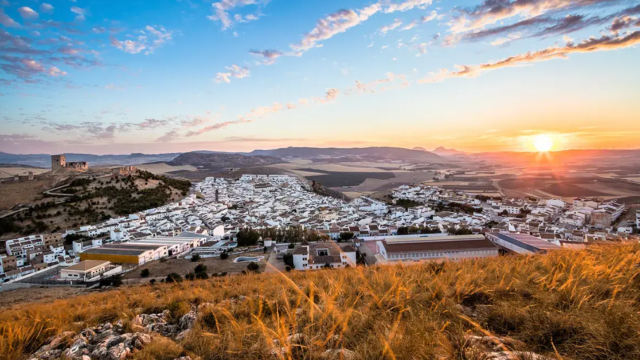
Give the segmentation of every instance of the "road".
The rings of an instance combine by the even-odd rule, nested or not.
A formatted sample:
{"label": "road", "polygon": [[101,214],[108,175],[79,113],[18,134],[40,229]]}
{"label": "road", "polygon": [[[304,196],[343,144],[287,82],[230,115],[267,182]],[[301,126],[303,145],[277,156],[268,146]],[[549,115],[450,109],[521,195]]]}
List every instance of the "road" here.
{"label": "road", "polygon": [[269,256],[265,270],[265,273],[272,273],[285,272],[286,270],[286,264],[281,260],[283,259],[277,259],[277,253],[274,251],[269,254]]}

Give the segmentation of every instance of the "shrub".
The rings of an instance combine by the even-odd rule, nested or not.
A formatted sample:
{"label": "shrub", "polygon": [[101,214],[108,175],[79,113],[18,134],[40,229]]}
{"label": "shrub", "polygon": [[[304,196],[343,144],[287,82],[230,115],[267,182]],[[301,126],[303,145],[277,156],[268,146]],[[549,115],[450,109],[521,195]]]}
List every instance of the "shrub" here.
{"label": "shrub", "polygon": [[254,262],[250,262],[247,266],[247,270],[253,272],[258,272],[259,270],[259,266],[258,264]]}
{"label": "shrub", "polygon": [[220,259],[224,260],[228,258],[230,256],[225,252],[220,254]]}
{"label": "shrub", "polygon": [[150,270],[148,269],[143,269],[140,274],[141,276],[141,277],[145,278],[149,276],[150,274]]}
{"label": "shrub", "polygon": [[207,268],[207,266],[203,264],[198,264],[194,269],[194,271],[195,273],[206,272]]}
{"label": "shrub", "polygon": [[289,272],[293,269],[289,266],[286,266],[285,270],[288,272]]}
{"label": "shrub", "polygon": [[192,262],[196,262],[200,261],[201,258],[199,254],[194,254],[193,256],[192,254],[191,260]]}
{"label": "shrub", "polygon": [[183,281],[183,279],[181,275],[176,273],[171,273],[167,276],[166,281],[167,282],[172,282],[179,283]]}

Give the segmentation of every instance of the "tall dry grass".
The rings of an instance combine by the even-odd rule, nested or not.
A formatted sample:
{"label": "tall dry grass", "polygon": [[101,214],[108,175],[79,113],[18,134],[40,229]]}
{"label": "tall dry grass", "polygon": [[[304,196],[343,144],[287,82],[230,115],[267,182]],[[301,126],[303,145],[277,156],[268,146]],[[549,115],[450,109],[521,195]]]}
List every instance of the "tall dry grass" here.
{"label": "tall dry grass", "polygon": [[135,359],[173,358],[176,354],[186,354],[204,359],[251,359],[255,358],[320,359],[325,350],[345,348],[354,351],[359,359],[481,359],[482,355],[470,348],[465,340],[465,334],[491,334],[511,337],[522,342],[518,350],[526,350],[565,359],[640,359],[640,302],[640,245],[595,246],[583,251],[560,251],[538,256],[513,256],[437,264],[432,263],[298,273],[248,275],[163,285],[131,287],[56,301],[50,304],[29,304],[0,313],[0,359],[20,359],[37,348],[50,336],[63,331],[77,331],[85,327],[117,319],[130,320],[137,312],[155,313],[167,309],[176,320],[194,305],[210,303],[202,308],[198,322],[190,335],[179,343],[157,336],[150,347],[135,355]]}

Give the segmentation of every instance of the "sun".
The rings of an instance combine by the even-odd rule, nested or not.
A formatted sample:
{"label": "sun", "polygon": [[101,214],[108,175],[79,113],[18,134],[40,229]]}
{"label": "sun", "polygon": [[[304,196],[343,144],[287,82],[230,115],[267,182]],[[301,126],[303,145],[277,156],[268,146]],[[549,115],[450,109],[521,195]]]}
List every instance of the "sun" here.
{"label": "sun", "polygon": [[542,134],[541,135],[537,135],[533,140],[533,144],[536,149],[540,152],[547,152],[551,150],[554,144],[554,142],[551,136]]}

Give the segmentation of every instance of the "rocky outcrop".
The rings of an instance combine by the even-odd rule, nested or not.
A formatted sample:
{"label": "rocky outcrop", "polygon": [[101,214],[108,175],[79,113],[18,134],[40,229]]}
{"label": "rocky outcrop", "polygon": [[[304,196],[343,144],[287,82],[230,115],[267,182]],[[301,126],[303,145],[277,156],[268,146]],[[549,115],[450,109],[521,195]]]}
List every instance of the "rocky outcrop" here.
{"label": "rocky outcrop", "polygon": [[[71,332],[64,332],[51,338],[37,351],[33,354],[30,360],[52,360],[62,358],[69,360],[124,360],[130,353],[142,349],[152,341],[152,335],[157,334],[178,340],[184,339],[192,329],[198,317],[195,308],[173,323],[169,321],[170,316],[168,311],[156,314],[139,314],[132,319],[130,326],[136,332],[126,332],[121,320],[114,324],[106,323],[99,326],[84,329],[78,335]],[[182,360],[190,360],[189,356],[178,358]]]}

